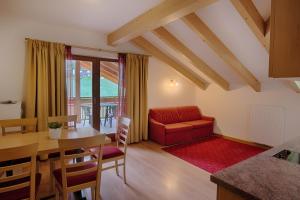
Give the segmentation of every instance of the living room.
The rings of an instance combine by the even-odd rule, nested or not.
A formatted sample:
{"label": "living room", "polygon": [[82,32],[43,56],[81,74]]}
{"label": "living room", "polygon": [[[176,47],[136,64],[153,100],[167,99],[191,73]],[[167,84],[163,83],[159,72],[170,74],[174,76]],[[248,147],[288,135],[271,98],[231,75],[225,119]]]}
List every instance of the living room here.
{"label": "living room", "polygon": [[[131,120],[130,130],[139,127],[129,139],[126,158],[127,184],[122,182],[123,172],[118,177],[113,169],[102,173],[100,194],[102,199],[232,199],[245,198],[271,199],[278,194],[271,188],[273,196],[266,196],[255,189],[250,191],[242,187],[243,183],[236,180],[225,182],[231,174],[241,172],[240,164],[247,168],[248,159],[256,161],[256,156],[269,155],[268,150],[276,155],[278,146],[297,139],[300,126],[298,118],[300,112],[298,79],[299,75],[271,75],[269,59],[275,60],[276,43],[272,39],[272,35],[277,29],[271,29],[271,40],[267,28],[276,2],[281,0],[269,0],[203,0],[182,2],[175,0],[145,0],[141,1],[127,0],[121,6],[119,1],[108,1],[94,0],[73,2],[68,0],[58,1],[44,1],[30,0],[26,3],[16,0],[5,0],[0,3],[0,64],[0,101],[4,103],[10,101],[15,104],[0,104],[0,120],[26,117],[24,108],[28,92],[27,80],[28,54],[28,41],[58,43],[71,48],[72,60],[81,55],[87,63],[96,58],[110,60],[120,64],[120,54],[129,54],[142,56],[147,62],[141,62],[140,66],[147,66],[143,75],[148,76],[146,81],[133,83],[132,87],[142,91],[138,100],[133,98],[127,110],[134,109],[135,102],[141,102],[142,109],[135,115],[126,114]],[[117,122],[122,105],[120,89],[113,103],[105,100],[99,89],[95,96],[89,95],[89,102],[92,120],[82,121],[82,112],[79,105],[77,123],[78,128],[94,128],[107,134],[114,145],[115,133],[118,128]],[[49,171],[50,161],[47,157],[40,162],[41,184],[39,191],[41,199],[54,198],[53,188],[47,187],[51,181]],[[170,140],[166,131],[169,124],[178,124],[184,122],[185,128],[177,135],[173,135]],[[89,190],[81,190],[81,194],[69,192],[69,199],[75,199],[82,196],[88,199],[93,198]],[[258,16],[264,27],[263,35],[253,24],[253,15]],[[190,136],[191,127],[202,126],[206,128],[207,132]],[[163,127],[163,131],[151,130],[151,119],[157,120]],[[239,197],[221,198],[220,188],[226,188],[225,195],[238,193]],[[98,75],[99,83],[91,83],[90,89],[96,85],[100,88],[101,78],[110,79],[111,75]],[[186,121],[209,120],[209,125],[190,124]],[[4,149],[6,138],[11,136],[0,136],[0,149]],[[117,111],[109,111],[107,103],[119,106]],[[103,124],[110,116],[112,120],[112,127]],[[36,131],[40,131],[40,116],[34,115],[38,119]],[[147,21],[152,12],[156,13],[151,19],[154,24]],[[294,7],[299,8],[299,4],[289,0]],[[120,70],[116,84],[120,87]],[[95,104],[99,103],[105,105],[96,109]],[[296,152],[298,147],[286,146]],[[94,96],[98,98],[100,102],[93,103]],[[292,165],[295,174],[299,167]],[[137,18],[143,21],[142,25],[136,22]],[[73,86],[78,95],[81,90]],[[103,106],[105,110],[103,116],[100,111]],[[156,116],[151,115],[151,110],[156,111]],[[285,199],[293,199],[292,193]],[[168,4],[171,9],[162,9]],[[227,154],[232,154],[236,159],[231,158]],[[66,115],[74,115],[69,110]],[[195,24],[200,21],[205,25]],[[220,186],[220,181],[227,184]],[[52,115],[49,110],[47,117]],[[294,21],[299,25],[299,19]],[[13,106],[18,106],[14,112]],[[264,183],[259,181],[252,184]],[[156,15],[162,18],[157,20]]]}

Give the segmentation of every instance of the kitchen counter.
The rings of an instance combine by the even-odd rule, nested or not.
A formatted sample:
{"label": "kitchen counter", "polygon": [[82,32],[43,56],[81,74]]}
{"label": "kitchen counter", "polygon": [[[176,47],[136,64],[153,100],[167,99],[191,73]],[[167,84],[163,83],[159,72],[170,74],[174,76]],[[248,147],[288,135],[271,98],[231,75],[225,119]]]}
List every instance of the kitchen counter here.
{"label": "kitchen counter", "polygon": [[285,149],[300,153],[300,137],[285,144],[271,149],[223,170],[211,175],[211,181],[218,185],[218,193],[217,197],[219,200],[224,199],[253,199],[276,200],[293,200],[300,199],[300,164],[289,162],[289,161],[273,157],[272,156]]}

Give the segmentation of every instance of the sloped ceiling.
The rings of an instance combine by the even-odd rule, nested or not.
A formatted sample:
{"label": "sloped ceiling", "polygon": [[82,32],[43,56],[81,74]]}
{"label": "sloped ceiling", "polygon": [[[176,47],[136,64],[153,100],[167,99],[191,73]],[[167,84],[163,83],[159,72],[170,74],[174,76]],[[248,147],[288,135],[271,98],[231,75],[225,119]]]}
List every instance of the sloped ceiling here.
{"label": "sloped ceiling", "polygon": [[[28,0],[24,1],[20,0],[2,0],[0,3],[0,14],[5,14],[34,19],[43,22],[93,30],[108,34],[156,5],[162,2],[162,0],[81,0],[74,1],[72,0]],[[218,37],[233,53],[250,72],[261,82],[268,80],[268,53],[265,48],[261,45],[251,30],[229,0],[218,0],[217,2],[195,12],[209,27]],[[165,28],[188,47],[197,55],[201,58],[212,68],[225,78],[232,85],[241,84],[246,85],[237,74],[203,41],[179,19],[165,26]],[[152,33],[149,32],[142,35],[166,53],[176,60],[185,64],[211,83],[213,83],[213,81],[196,69],[183,55],[179,54],[173,49],[169,47]],[[271,4],[271,0],[253,0],[253,2],[264,19],[267,20],[270,16]]]}
{"label": "sloped ceiling", "polygon": [[[220,0],[213,4],[197,11],[196,13],[218,37],[234,54],[250,72],[252,72],[257,79],[262,82],[268,80],[268,62],[269,56],[267,51],[260,43],[254,34],[237,11],[229,0]],[[212,68],[220,74],[232,85],[239,85],[244,83],[241,79],[204,41],[180,20],[178,20],[165,26],[165,28],[188,47],[197,55],[201,58]],[[143,36],[154,44],[159,47],[170,55],[176,60],[189,66],[195,71],[211,83],[213,82],[207,76],[195,69],[189,61],[184,55],[179,54],[173,49],[168,46],[158,38],[151,33],[145,33]],[[256,6],[260,6],[258,10],[263,17],[267,19],[270,17],[271,0],[260,0],[254,2]]]}
{"label": "sloped ceiling", "polygon": [[268,76],[268,53],[264,47],[260,44],[258,40],[245,22],[233,6],[230,1],[219,1],[207,8],[201,10],[197,13],[210,28],[245,66],[249,70],[261,81],[265,80]]}

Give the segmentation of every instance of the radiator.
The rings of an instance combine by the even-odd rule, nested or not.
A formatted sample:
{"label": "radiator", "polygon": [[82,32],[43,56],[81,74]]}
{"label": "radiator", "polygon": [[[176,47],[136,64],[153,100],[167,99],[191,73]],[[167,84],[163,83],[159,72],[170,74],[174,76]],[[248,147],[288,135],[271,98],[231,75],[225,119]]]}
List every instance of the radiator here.
{"label": "radiator", "polygon": [[[21,102],[15,102],[17,103],[10,104],[6,104],[0,103],[0,120],[7,119],[17,119],[21,118],[22,109],[21,108]],[[10,131],[19,130],[19,128],[11,128],[7,130]],[[0,132],[1,134],[1,130],[0,128]]]}
{"label": "radiator", "polygon": [[284,142],[285,120],[285,108],[280,106],[258,105],[251,105],[250,108],[249,127],[249,131],[248,131],[250,139],[251,140],[258,143],[269,145],[273,146],[282,144]]}

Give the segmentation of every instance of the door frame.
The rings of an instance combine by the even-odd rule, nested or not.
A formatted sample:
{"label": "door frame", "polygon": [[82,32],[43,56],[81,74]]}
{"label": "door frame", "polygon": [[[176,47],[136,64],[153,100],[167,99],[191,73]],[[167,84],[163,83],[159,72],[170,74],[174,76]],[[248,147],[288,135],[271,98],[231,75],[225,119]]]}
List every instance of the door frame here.
{"label": "door frame", "polygon": [[99,131],[100,131],[100,106],[100,63],[101,61],[112,62],[119,62],[119,60],[118,59],[106,58],[89,56],[77,55],[72,55],[72,60],[75,60],[92,62],[92,126]]}

